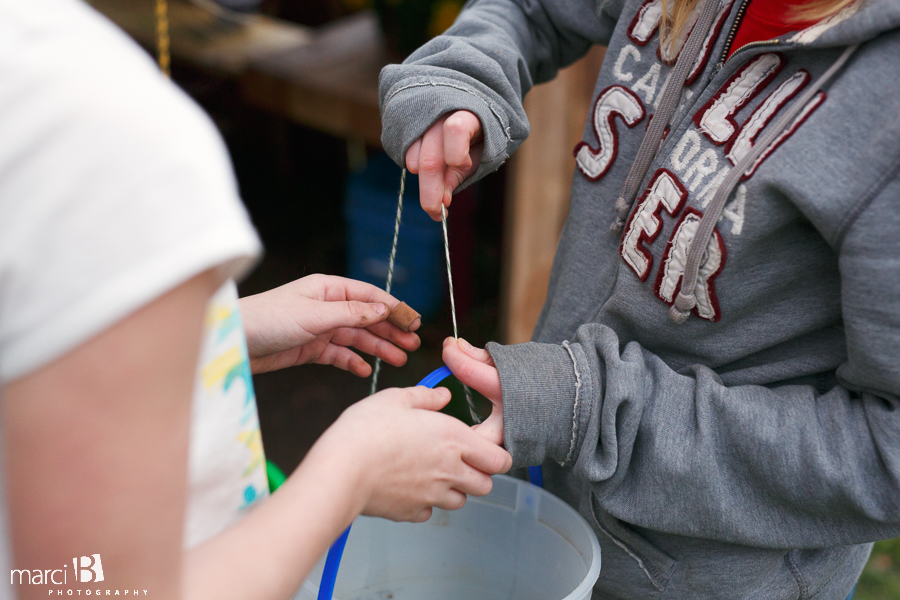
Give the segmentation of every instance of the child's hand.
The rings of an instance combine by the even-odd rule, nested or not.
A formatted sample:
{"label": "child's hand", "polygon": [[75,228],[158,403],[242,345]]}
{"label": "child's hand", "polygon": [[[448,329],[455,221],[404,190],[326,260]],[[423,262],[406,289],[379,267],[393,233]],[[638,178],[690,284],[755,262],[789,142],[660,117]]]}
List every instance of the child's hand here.
{"label": "child's hand", "polygon": [[449,336],[444,340],[443,349],[443,359],[445,363],[459,380],[479,392],[492,402],[493,407],[490,416],[480,424],[473,427],[479,433],[491,442],[500,445],[503,441],[503,414],[502,395],[499,374],[489,353],[483,349],[476,349],[463,339],[457,340]]}
{"label": "child's hand", "polygon": [[353,491],[359,494],[359,508],[364,514],[406,521],[420,522],[429,519],[433,505],[446,510],[457,510],[465,504],[467,494],[479,496],[487,494],[492,488],[491,474],[506,472],[512,465],[511,457],[506,451],[484,439],[459,420],[437,412],[449,402],[451,393],[445,388],[432,389],[417,387],[384,390],[349,407],[312,448],[306,460],[333,462],[333,469],[358,469],[358,484]]}
{"label": "child's hand", "polygon": [[407,333],[385,321],[398,300],[375,286],[354,280],[324,275],[311,275],[258,295],[242,298],[240,302],[252,372],[259,373],[307,363],[330,364],[365,378],[371,373],[371,368],[351,347],[375,356],[394,366],[402,366],[407,361],[404,350],[413,351],[419,347],[420,341],[415,333]]}
{"label": "child's hand", "polygon": [[483,150],[483,133],[479,119],[470,111],[459,111],[442,116],[429,128],[423,136],[412,144],[406,154],[406,164],[409,172],[419,175],[420,197],[422,208],[436,221],[441,221],[442,206],[450,206],[453,191],[478,168]]}

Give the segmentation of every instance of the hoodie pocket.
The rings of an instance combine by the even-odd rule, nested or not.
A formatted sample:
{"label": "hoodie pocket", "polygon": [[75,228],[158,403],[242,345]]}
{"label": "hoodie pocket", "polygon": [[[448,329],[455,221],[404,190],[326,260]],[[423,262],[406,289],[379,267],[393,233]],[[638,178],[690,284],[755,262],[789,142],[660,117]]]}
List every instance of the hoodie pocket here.
{"label": "hoodie pocket", "polygon": [[598,507],[592,493],[591,508],[595,524],[611,545],[600,539],[602,549],[601,558],[602,563],[600,578],[595,589],[603,593],[601,597],[655,599],[660,598],[667,585],[676,565],[676,561],[658,549],[623,522],[613,517]]}

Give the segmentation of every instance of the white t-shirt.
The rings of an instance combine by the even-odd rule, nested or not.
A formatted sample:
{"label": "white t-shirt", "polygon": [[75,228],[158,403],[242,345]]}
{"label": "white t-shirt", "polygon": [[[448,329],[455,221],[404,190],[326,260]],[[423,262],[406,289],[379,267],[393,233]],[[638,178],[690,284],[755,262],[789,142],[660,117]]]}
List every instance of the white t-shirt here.
{"label": "white t-shirt", "polygon": [[189,494],[185,527],[185,545],[191,547],[215,535],[239,519],[243,512],[257,501],[268,496],[268,482],[265,467],[265,459],[243,327],[239,310],[236,285],[231,280],[214,295],[208,306],[192,409]]}
{"label": "white t-shirt", "polygon": [[[0,0],[0,386],[56,359],[145,304],[206,269],[218,266],[226,276],[238,277],[252,265],[262,249],[240,200],[225,146],[211,121],[183,92],[163,78],[150,57],[118,29],[79,0]],[[191,495],[186,540],[193,544],[219,531],[238,516],[242,507],[266,493],[261,441],[233,284],[223,287],[211,303],[193,410],[191,453]],[[14,588],[1,585],[0,598],[8,597]],[[0,554],[9,551],[6,543],[0,545]],[[0,563],[0,575],[11,567]]]}

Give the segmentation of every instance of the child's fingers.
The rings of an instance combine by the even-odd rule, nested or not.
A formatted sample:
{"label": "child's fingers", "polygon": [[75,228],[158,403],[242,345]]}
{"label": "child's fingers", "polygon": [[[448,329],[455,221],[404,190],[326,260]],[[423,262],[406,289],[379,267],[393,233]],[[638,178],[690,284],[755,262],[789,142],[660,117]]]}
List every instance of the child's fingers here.
{"label": "child's fingers", "polygon": [[445,491],[434,505],[436,507],[444,510],[451,511],[459,510],[465,505],[467,498],[465,494],[454,489],[449,489]]}
{"label": "child's fingers", "polygon": [[[478,165],[473,154],[473,145],[482,138],[480,121],[475,115],[467,111],[457,111],[447,118],[443,126],[444,159],[448,167],[445,177],[445,191],[444,204],[449,206],[449,195],[467,178],[476,170]],[[476,156],[480,162],[481,152]]]}
{"label": "child's fingers", "polygon": [[457,342],[459,346],[465,354],[472,358],[490,366],[495,366],[492,358],[486,350],[481,348],[476,348],[470,344],[463,338],[458,338]]}
{"label": "child's fingers", "polygon": [[318,364],[331,365],[343,370],[348,371],[360,377],[366,377],[371,374],[371,367],[361,357],[351,350],[345,347],[333,344],[329,344],[318,357],[314,362]]}
{"label": "child's fingers", "polygon": [[366,282],[337,276],[316,275],[311,277],[318,277],[320,289],[314,291],[312,297],[329,302],[353,300],[370,303],[380,302],[388,305],[389,309],[393,309],[398,304],[399,300],[381,288]]}
{"label": "child's fingers", "polygon": [[443,144],[443,119],[435,123],[423,136],[418,161],[420,196],[420,201],[423,209],[436,221],[440,221],[443,202],[446,192],[444,177],[447,167],[444,155]]}
{"label": "child's fingers", "polygon": [[[466,444],[463,448],[462,459],[470,466],[484,473],[490,474],[505,473],[512,467],[512,459],[508,452],[499,446],[499,442],[487,439],[484,435],[471,435],[466,437]],[[485,427],[482,422],[478,429]]]}
{"label": "child's fingers", "polygon": [[408,171],[413,174],[418,174],[418,159],[421,148],[421,138],[414,141],[407,151],[405,159]]}
{"label": "child's fingers", "polygon": [[470,151],[470,156],[472,160],[472,166],[471,171],[473,172],[477,169],[480,164],[481,159],[483,155],[484,148],[484,144],[483,140],[481,140],[471,146]]}
{"label": "child's fingers", "polygon": [[398,347],[410,352],[418,349],[421,345],[421,341],[417,334],[410,332],[404,332],[397,327],[390,323],[385,321],[366,328],[373,334],[390,342]]}
{"label": "child's fingers", "polygon": [[478,353],[478,358],[474,358],[465,352],[453,338],[444,341],[443,352],[443,359],[445,363],[461,382],[475,389],[491,400],[499,400],[502,396],[499,374],[486,352]]}
{"label": "child's fingers", "polygon": [[492,480],[491,475],[487,473],[474,468],[464,462],[461,466],[460,473],[457,474],[452,485],[453,489],[468,495],[477,496],[484,496],[488,494],[492,488]]}
{"label": "child's fingers", "polygon": [[369,303],[352,300],[337,302],[323,302],[318,305],[315,315],[311,316],[305,324],[305,329],[316,336],[341,328],[360,328],[367,327],[384,321],[390,312],[390,306],[381,302]]}
{"label": "child's fingers", "polygon": [[411,307],[404,302],[399,302],[392,310],[387,320],[401,330],[408,332],[415,332],[421,325],[421,315]]}
{"label": "child's fingers", "polygon": [[450,391],[446,388],[441,387],[432,389],[421,386],[414,387],[405,389],[407,406],[418,409],[433,411],[438,411],[445,407],[449,402],[452,396]]}
{"label": "child's fingers", "polygon": [[443,123],[443,142],[444,158],[447,165],[463,171],[468,170],[472,165],[472,160],[470,154],[470,148],[481,129],[479,120],[471,113],[467,111],[457,111],[449,116]]}
{"label": "child's fingers", "polygon": [[349,372],[361,377],[368,376],[371,372],[371,366],[358,355],[350,349],[343,347],[329,344],[315,360],[316,364],[330,365]]}
{"label": "child's fingers", "polygon": [[482,437],[491,443],[500,446],[503,442],[503,431],[502,412],[496,407],[494,407],[490,416],[481,423],[471,428]]}
{"label": "child's fingers", "polygon": [[432,507],[428,507],[423,509],[415,516],[409,522],[418,523],[423,523],[427,521],[431,518],[433,511]]}
{"label": "child's fingers", "polygon": [[454,168],[448,168],[445,177],[445,189],[448,191],[444,198],[444,203],[448,208],[452,199],[452,194],[469,176],[474,170],[473,168],[462,170]]}
{"label": "child's fingers", "polygon": [[330,343],[340,346],[351,347],[370,355],[380,358],[393,366],[399,367],[406,364],[407,356],[405,352],[390,342],[376,335],[365,329],[350,329],[345,328],[335,331]]}

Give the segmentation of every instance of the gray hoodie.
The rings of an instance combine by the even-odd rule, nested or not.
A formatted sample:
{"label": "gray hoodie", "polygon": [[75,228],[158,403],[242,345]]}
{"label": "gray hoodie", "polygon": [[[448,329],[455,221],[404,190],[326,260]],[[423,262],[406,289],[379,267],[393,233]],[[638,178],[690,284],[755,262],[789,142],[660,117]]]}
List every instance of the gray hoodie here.
{"label": "gray hoodie", "polygon": [[746,46],[724,60],[745,1],[700,0],[689,37],[661,50],[657,28],[659,0],[479,0],[469,3],[454,27],[381,75],[384,147],[399,164],[410,145],[443,113],[464,108],[478,115],[485,133],[484,157],[473,181],[501,165],[529,133],[521,99],[532,85],[549,79],[595,44],[609,45],[582,141],[577,147],[571,204],[534,342],[514,346],[488,345],[499,371],[503,390],[505,443],[517,465],[546,464],[547,487],[576,506],[597,529],[604,559],[597,590],[602,598],[846,598],[868,557],[871,540],[900,536],[900,160],[900,1],[865,0],[806,30]]}

